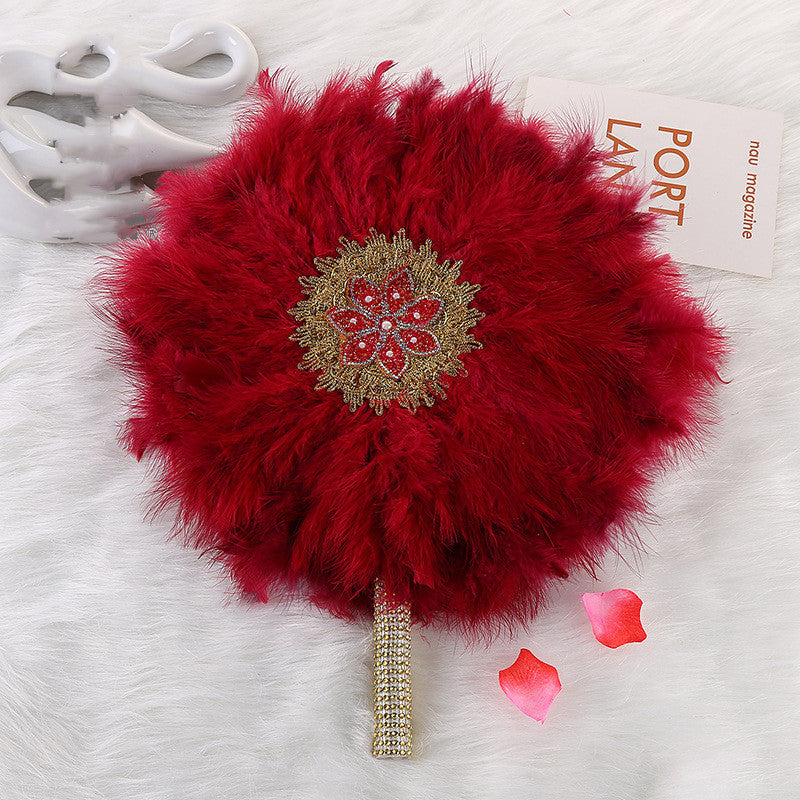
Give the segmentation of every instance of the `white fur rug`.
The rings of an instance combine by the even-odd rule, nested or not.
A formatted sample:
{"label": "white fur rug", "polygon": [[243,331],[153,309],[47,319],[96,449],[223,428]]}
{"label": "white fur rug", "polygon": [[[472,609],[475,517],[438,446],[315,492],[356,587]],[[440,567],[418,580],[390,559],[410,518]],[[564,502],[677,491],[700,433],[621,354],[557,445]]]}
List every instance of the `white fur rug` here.
{"label": "white fur rug", "polygon": [[[234,22],[251,35],[265,66],[288,68],[306,85],[318,84],[340,66],[370,66],[391,57],[409,74],[428,64],[454,85],[463,81],[471,64],[488,65],[513,87],[532,73],[784,111],[786,119],[773,280],[688,267],[695,293],[709,298],[734,347],[721,396],[722,421],[702,460],[664,478],[654,498],[659,520],[642,532],[647,551],[608,561],[597,583],[586,576],[565,584],[537,622],[511,639],[473,648],[435,631],[414,634],[415,757],[389,763],[371,758],[370,631],[302,607],[254,606],[237,601],[224,577],[167,536],[171,520],[142,521],[148,483],[142,467],[116,447],[115,436],[123,414],[123,380],[107,361],[84,293],[101,249],[0,240],[0,796],[4,800],[209,800],[427,798],[439,800],[791,800],[800,797],[800,326],[800,6],[793,0],[747,4],[705,0],[559,0],[445,0],[156,2],[152,0],[1,0],[0,48],[18,42],[53,50],[90,24],[98,30],[125,31],[151,47],[161,46],[174,22],[193,13]],[[647,641],[611,652],[594,641],[578,594],[622,586],[642,596]],[[514,661],[521,646],[558,667],[564,687],[543,726],[521,714],[500,691],[496,672]],[[181,118],[182,129],[221,142],[226,114],[215,112],[197,120]]]}

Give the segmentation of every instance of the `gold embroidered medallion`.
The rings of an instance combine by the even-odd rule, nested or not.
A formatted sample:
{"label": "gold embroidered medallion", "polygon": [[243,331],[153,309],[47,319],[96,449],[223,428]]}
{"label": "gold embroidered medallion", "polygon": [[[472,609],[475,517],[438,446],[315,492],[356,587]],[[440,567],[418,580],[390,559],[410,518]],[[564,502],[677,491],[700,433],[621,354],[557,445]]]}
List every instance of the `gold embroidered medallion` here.
{"label": "gold embroidered medallion", "polygon": [[416,250],[402,229],[390,241],[372,229],[363,244],[342,238],[338,257],[314,259],[320,276],[299,278],[307,298],[289,311],[301,324],[291,338],[307,349],[299,367],[320,373],[316,388],[340,392],[352,411],[366,402],[380,415],[393,400],[413,412],[421,405],[432,406],[436,396],[446,396],[442,377],[466,374],[460,357],[480,345],[469,331],[484,315],[469,305],[480,286],[458,282],[462,262],[440,262],[429,240]]}

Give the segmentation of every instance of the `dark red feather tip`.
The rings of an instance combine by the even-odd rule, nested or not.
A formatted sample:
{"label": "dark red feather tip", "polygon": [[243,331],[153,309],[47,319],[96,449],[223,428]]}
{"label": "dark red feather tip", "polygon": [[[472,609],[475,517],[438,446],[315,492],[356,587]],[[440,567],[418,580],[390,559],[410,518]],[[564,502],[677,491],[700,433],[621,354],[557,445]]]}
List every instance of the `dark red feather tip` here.
{"label": "dark red feather tip", "polygon": [[[696,444],[707,422],[724,345],[707,312],[686,293],[675,267],[648,244],[652,220],[636,212],[636,198],[607,189],[598,173],[599,156],[587,135],[559,136],[540,122],[519,119],[483,79],[450,94],[427,72],[409,86],[386,79],[387,61],[368,78],[337,77],[315,96],[298,95],[264,73],[254,93],[255,105],[224,154],[197,170],[166,175],[159,186],[162,225],[158,237],[124,245],[108,275],[109,311],[124,342],[120,349],[136,391],[126,442],[133,453],[151,452],[160,468],[160,504],[174,504],[191,541],[224,559],[242,590],[260,597],[300,588],[334,614],[353,615],[371,609],[373,580],[381,573],[391,594],[411,601],[415,619],[486,631],[533,615],[549,584],[578,566],[590,565],[646,511],[646,490],[674,453]],[[481,346],[462,358],[468,374],[448,378],[448,396],[413,413],[394,404],[380,417],[365,405],[351,413],[338,392],[314,390],[316,375],[297,368],[304,351],[291,337],[298,323],[288,312],[303,298],[299,277],[315,275],[314,258],[335,256],[340,237],[363,242],[371,227],[389,237],[402,228],[417,248],[430,239],[441,260],[463,261],[461,279],[481,286],[472,303],[484,316],[472,331]]]}

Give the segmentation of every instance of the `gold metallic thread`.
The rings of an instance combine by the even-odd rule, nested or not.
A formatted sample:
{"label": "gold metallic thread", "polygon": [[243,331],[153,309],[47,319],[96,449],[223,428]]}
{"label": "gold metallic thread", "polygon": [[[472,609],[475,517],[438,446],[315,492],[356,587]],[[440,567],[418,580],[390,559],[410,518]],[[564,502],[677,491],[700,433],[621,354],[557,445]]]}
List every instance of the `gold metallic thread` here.
{"label": "gold metallic thread", "polygon": [[[458,281],[462,262],[440,262],[429,240],[416,250],[403,229],[397,232],[391,242],[372,228],[363,245],[341,238],[338,257],[318,258],[314,260],[320,276],[301,276],[300,281],[307,298],[289,311],[301,324],[291,338],[307,349],[299,368],[320,372],[316,389],[341,392],[352,412],[366,402],[380,415],[393,400],[413,412],[421,405],[432,406],[436,396],[445,397],[443,375],[458,376],[466,373],[460,356],[481,346],[469,331],[484,315],[469,305],[480,286]],[[333,308],[354,307],[346,291],[350,277],[361,275],[378,285],[392,272],[406,266],[413,277],[415,296],[433,296],[443,302],[442,312],[424,328],[437,337],[441,350],[429,355],[408,354],[409,362],[405,373],[398,379],[389,376],[376,359],[365,365],[343,364],[340,355],[345,337],[331,325],[325,314]]]}
{"label": "gold metallic thread", "polygon": [[375,581],[373,638],[374,646],[374,713],[373,756],[380,758],[406,758],[412,755],[411,695],[411,653],[410,608],[408,604],[395,603],[387,594],[382,579]]}

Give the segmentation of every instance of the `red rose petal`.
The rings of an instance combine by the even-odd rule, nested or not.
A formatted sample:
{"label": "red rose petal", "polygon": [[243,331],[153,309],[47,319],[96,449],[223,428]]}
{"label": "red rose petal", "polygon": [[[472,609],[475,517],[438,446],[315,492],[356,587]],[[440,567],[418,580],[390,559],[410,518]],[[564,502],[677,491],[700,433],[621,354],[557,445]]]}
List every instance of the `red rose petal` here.
{"label": "red rose petal", "polygon": [[421,354],[425,355],[434,353],[440,351],[439,343],[434,335],[421,329],[412,328],[398,330],[398,334],[409,351],[416,354]]}
{"label": "red rose petal", "polygon": [[375,355],[380,338],[379,331],[370,331],[363,333],[357,334],[348,338],[342,348],[341,353],[341,357],[344,363],[350,365],[364,364],[370,362]]}
{"label": "red rose petal", "polygon": [[535,657],[529,650],[522,648],[515,663],[498,673],[501,688],[511,701],[515,705],[525,714],[543,723],[553,701],[562,688],[556,669]]}
{"label": "red rose petal", "polygon": [[610,648],[616,648],[624,644],[643,641],[647,636],[641,624],[640,615],[642,600],[633,592],[626,589],[616,589],[611,591],[596,593],[585,593],[581,596],[596,639],[602,644]]}
{"label": "red rose petal", "polygon": [[326,317],[333,327],[345,334],[351,334],[361,332],[373,327],[372,321],[360,312],[354,309],[348,308],[334,308],[327,312]]}
{"label": "red rose petal", "polygon": [[442,301],[436,298],[428,296],[424,296],[419,298],[410,305],[398,319],[400,323],[407,326],[422,327],[433,321],[439,314],[443,305]]}
{"label": "red rose petal", "polygon": [[390,335],[378,352],[378,361],[384,369],[391,377],[400,378],[403,374],[407,366],[407,357],[399,340],[395,335]]}
{"label": "red rose petal", "polygon": [[390,274],[386,279],[384,283],[384,289],[386,306],[390,313],[394,314],[413,299],[414,293],[413,279],[408,269],[403,269]]}
{"label": "red rose petal", "polygon": [[348,293],[353,300],[365,313],[369,318],[381,312],[382,308],[381,296],[382,290],[377,287],[361,275],[351,278],[348,284]]}

